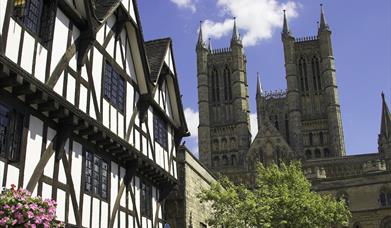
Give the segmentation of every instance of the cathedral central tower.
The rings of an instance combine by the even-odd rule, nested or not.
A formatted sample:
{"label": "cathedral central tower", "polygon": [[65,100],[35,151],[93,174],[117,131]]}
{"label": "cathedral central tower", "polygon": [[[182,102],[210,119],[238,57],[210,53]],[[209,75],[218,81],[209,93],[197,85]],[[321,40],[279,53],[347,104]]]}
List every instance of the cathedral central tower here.
{"label": "cathedral central tower", "polygon": [[233,32],[229,48],[217,49],[213,49],[209,40],[208,48],[203,39],[202,31],[202,27],[200,26],[198,41],[196,46],[197,58],[197,72],[198,84],[199,116],[200,122],[198,130],[199,134],[199,149],[200,159],[203,164],[214,171],[225,172],[243,168],[245,155],[250,147],[251,140],[249,116],[248,86],[246,72],[246,60],[241,39],[237,30],[236,21],[234,21]]}

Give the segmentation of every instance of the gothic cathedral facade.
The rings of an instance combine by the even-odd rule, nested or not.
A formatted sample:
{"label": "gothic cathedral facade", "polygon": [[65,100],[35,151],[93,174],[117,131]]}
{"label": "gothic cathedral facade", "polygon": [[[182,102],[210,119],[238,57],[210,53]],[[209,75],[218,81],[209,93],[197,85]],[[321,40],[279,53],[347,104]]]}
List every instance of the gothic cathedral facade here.
{"label": "gothic cathedral facade", "polygon": [[383,94],[382,105],[381,128],[378,141],[379,153],[348,156],[346,155],[339,99],[330,28],[326,21],[322,6],[317,36],[298,38],[293,37],[284,12],[283,29],[281,35],[283,45],[285,65],[286,90],[270,92],[263,91],[260,81],[257,77],[256,104],[257,108],[258,132],[251,143],[246,65],[246,59],[235,20],[230,47],[223,49],[212,49],[210,42],[208,46],[204,41],[201,26],[196,47],[199,106],[199,153],[201,163],[214,172],[226,175],[239,182],[252,183],[256,163],[260,162],[266,165],[296,159],[302,160],[304,171],[316,191],[335,195],[335,197],[346,199],[353,216],[350,226],[355,228],[366,227],[391,227],[391,153],[391,116]]}

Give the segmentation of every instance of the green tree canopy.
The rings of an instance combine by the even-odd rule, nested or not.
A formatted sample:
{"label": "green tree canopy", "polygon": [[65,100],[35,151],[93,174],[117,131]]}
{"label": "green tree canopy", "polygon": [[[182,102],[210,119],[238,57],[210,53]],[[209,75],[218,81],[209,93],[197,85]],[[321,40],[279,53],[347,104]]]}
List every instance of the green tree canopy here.
{"label": "green tree canopy", "polygon": [[338,201],[333,197],[329,195],[322,195],[311,190],[311,185],[304,175],[301,166],[299,162],[293,162],[290,164],[272,165],[266,168],[262,164],[258,165],[256,183],[257,187],[250,191],[246,186],[233,184],[228,178],[224,177],[212,185],[210,189],[203,189],[201,194],[198,196],[202,202],[210,202],[214,212],[213,212],[209,220],[209,225],[214,226],[224,226],[228,228],[238,228],[271,227],[308,228],[333,227],[337,225],[347,225],[351,215],[349,210],[343,201]]}

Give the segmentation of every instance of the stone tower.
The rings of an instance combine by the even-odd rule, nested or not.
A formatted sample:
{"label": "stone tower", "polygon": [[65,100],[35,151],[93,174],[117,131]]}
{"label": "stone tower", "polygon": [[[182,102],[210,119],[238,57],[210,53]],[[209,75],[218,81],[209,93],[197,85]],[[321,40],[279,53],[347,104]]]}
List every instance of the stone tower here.
{"label": "stone tower", "polygon": [[249,114],[248,88],[246,72],[246,60],[241,39],[236,26],[236,21],[234,20],[233,30],[230,47],[221,49],[212,49],[209,41],[208,48],[203,40],[202,33],[202,26],[200,26],[198,41],[196,46],[197,58],[198,93],[199,111],[199,129],[198,127],[200,161],[211,170],[221,172],[226,174],[233,171],[242,169],[244,165],[244,158],[249,149],[251,141]]}
{"label": "stone tower", "polygon": [[300,38],[294,38],[288,26],[288,23],[284,12],[284,22],[282,34],[282,40],[284,47],[286,76],[287,84],[287,100],[289,124],[289,143],[294,151],[296,151],[298,157],[309,159],[314,158],[341,156],[345,155],[344,141],[340,108],[336,82],[336,78],[334,60],[331,39],[331,31],[325,19],[322,4],[321,7],[321,13],[317,36]]}
{"label": "stone tower", "polygon": [[379,152],[382,156],[391,158],[391,115],[386,102],[385,100],[384,93],[381,94],[382,98],[382,109],[381,122],[380,133],[378,137],[378,148]]}

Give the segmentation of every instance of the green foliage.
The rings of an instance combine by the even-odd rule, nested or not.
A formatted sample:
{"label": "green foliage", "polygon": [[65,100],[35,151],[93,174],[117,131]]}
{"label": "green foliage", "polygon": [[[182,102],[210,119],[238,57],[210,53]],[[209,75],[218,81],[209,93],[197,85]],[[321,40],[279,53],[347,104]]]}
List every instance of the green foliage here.
{"label": "green foliage", "polygon": [[258,166],[256,182],[257,187],[253,190],[249,190],[243,185],[235,185],[225,177],[213,184],[210,189],[203,189],[202,193],[198,196],[201,202],[210,202],[214,212],[209,220],[209,225],[217,227],[223,225],[228,228],[234,228],[241,227],[245,228],[262,227],[283,227],[302,228],[331,227],[337,225],[347,225],[351,214],[343,201],[338,201],[331,196],[319,194],[311,190],[311,185],[304,175],[299,162],[293,162],[290,164],[272,165],[269,167],[265,167],[261,164]]}

